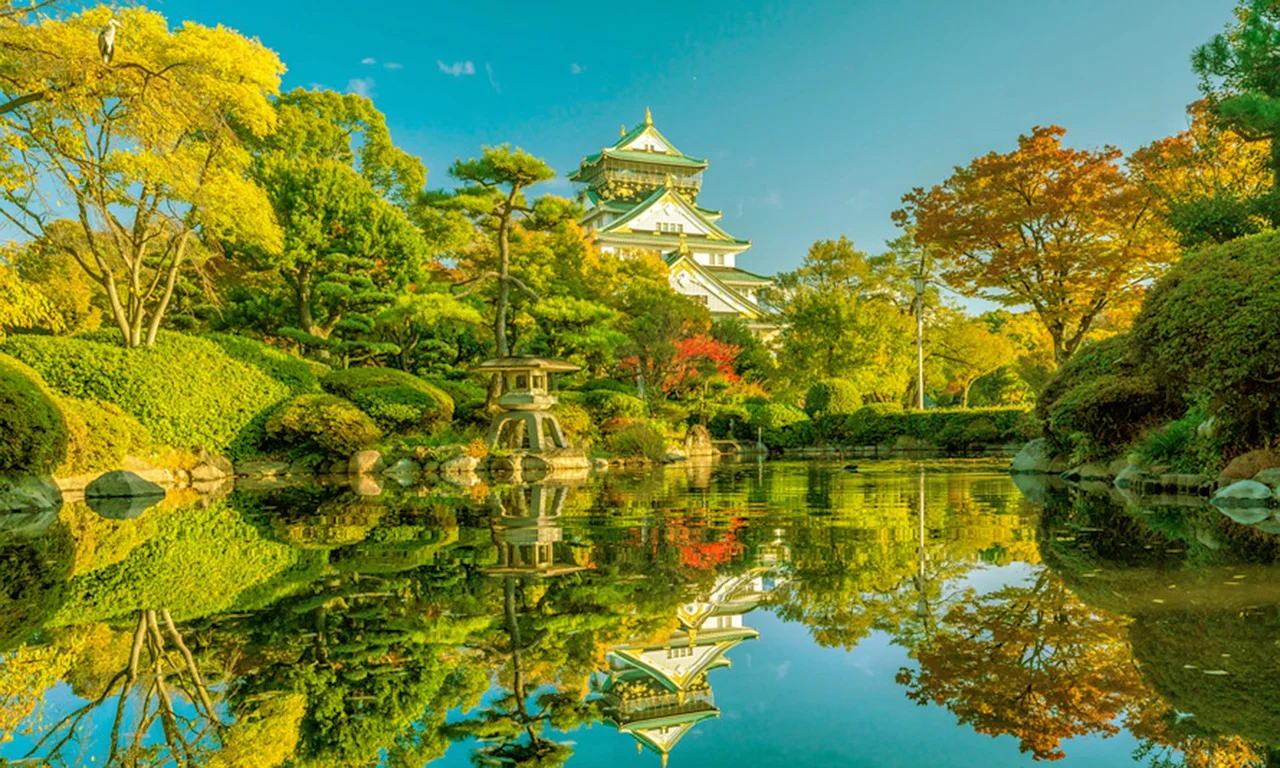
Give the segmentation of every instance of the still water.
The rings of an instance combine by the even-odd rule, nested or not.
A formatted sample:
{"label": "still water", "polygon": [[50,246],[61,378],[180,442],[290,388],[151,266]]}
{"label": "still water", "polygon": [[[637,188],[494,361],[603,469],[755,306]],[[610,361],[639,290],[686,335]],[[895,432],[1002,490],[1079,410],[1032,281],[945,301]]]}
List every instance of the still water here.
{"label": "still water", "polygon": [[218,499],[177,493],[146,511],[65,505],[56,518],[0,518],[0,765],[419,766],[1005,766],[1060,759],[1065,765],[1280,765],[1280,541],[1267,521],[1236,522],[1205,506],[1138,506],[1100,488],[1095,495],[1007,476],[1000,464],[866,462],[854,473],[837,464],[777,463],[682,467],[571,484],[390,488],[375,496],[315,486],[235,491]]}

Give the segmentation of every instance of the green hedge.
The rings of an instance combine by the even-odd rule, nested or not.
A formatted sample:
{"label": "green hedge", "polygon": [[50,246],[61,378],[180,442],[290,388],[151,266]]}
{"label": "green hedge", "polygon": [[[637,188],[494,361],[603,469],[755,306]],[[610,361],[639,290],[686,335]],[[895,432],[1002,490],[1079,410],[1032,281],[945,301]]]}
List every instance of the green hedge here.
{"label": "green hedge", "polygon": [[640,421],[629,425],[605,438],[605,446],[611,455],[618,457],[637,458],[645,458],[657,462],[664,461],[666,454],[666,441],[660,430],[655,426],[643,421]]}
{"label": "green hedge", "polygon": [[204,337],[216,344],[230,357],[257,368],[270,377],[288,387],[292,394],[318,393],[320,389],[319,380],[316,369],[327,372],[327,367],[301,358],[257,340],[231,334],[209,334]]}
{"label": "green hedge", "polygon": [[66,421],[55,397],[35,370],[9,356],[0,354],[0,473],[29,474],[45,475],[51,473],[66,457],[69,437]]}
{"label": "green hedge", "polygon": [[371,445],[382,436],[374,420],[348,400],[329,394],[297,395],[280,406],[266,422],[266,432],[269,438],[283,445],[306,450],[317,449],[327,454],[346,456]]}
{"label": "green hedge", "polygon": [[977,444],[1022,442],[1034,438],[1039,432],[1038,424],[1027,408],[1003,407],[906,411],[896,405],[873,404],[845,416],[827,416],[812,420],[791,420],[781,428],[765,429],[763,440],[771,447],[805,447],[819,442],[854,447],[891,444],[900,438],[910,438],[948,451],[961,450]]}
{"label": "green hedge", "polygon": [[82,337],[9,336],[2,349],[37,371],[55,392],[68,397],[113,403],[146,427],[156,442],[177,447],[200,447],[237,456],[254,451],[262,439],[262,426],[268,412],[289,394],[287,388],[255,367],[233,359],[211,340],[162,331],[152,348],[126,349],[109,340],[113,334],[99,332]]}
{"label": "green hedge", "polygon": [[1188,407],[1200,400],[1207,403],[1219,426],[1219,433],[1226,443],[1242,447],[1266,444],[1280,435],[1280,335],[1280,234],[1270,233],[1235,240],[1187,255],[1150,289],[1134,325],[1135,348],[1144,371]]}
{"label": "green hedge", "polygon": [[454,411],[454,402],[450,396],[434,384],[407,372],[395,369],[372,367],[363,367],[332,371],[320,378],[321,389],[330,394],[355,401],[359,391],[376,388],[401,387],[414,389],[435,401],[435,409],[424,419],[431,429],[451,421]]}

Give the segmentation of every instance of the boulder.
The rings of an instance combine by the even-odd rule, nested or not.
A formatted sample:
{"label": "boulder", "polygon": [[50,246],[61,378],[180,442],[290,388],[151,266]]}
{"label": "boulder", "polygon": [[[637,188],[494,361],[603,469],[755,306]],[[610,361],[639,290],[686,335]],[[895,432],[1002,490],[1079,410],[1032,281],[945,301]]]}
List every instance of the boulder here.
{"label": "boulder", "polygon": [[712,456],[716,451],[712,443],[711,437],[707,429],[699,423],[689,427],[684,438],[683,445],[684,454],[691,458]]}
{"label": "boulder", "polygon": [[1070,481],[1088,481],[1111,480],[1113,476],[1107,467],[1097,463],[1089,463],[1074,467],[1061,474],[1062,479]]}
{"label": "boulder", "polygon": [[685,461],[688,459],[688,455],[682,450],[673,448],[668,450],[664,458],[664,463],[675,463]]}
{"label": "boulder", "polygon": [[23,477],[11,480],[0,479],[0,514],[5,513],[60,508],[62,504],[62,492],[50,479],[38,477]]}
{"label": "boulder", "polygon": [[418,475],[421,471],[421,467],[413,460],[407,458],[403,458],[384,470],[384,474],[391,475]]}
{"label": "boulder", "polygon": [[597,471],[606,471],[609,469],[610,465],[608,460],[604,458],[595,458],[592,463],[592,467]]}
{"label": "boulder", "polygon": [[163,497],[166,493],[163,487],[142,477],[136,473],[124,470],[116,470],[99,476],[84,489],[86,499],[99,498],[116,498],[156,496]]}
{"label": "boulder", "polygon": [[1066,462],[1064,458],[1055,455],[1049,441],[1045,438],[1038,438],[1027,443],[1012,460],[1009,471],[1014,474],[1059,474],[1067,470]]}
{"label": "boulder", "polygon": [[157,467],[144,460],[131,456],[126,456],[122,464],[122,469],[135,475],[147,481],[167,488],[175,484],[174,474],[169,470]]}
{"label": "boulder", "polygon": [[1262,470],[1280,467],[1280,450],[1260,449],[1241,454],[1230,461],[1222,471],[1219,477],[1219,482],[1224,485],[1228,485],[1231,481],[1251,479]]}
{"label": "boulder", "polygon": [[1261,471],[1254,475],[1252,479],[1270,487],[1274,492],[1280,489],[1280,468],[1269,468]]}
{"label": "boulder", "polygon": [[1220,507],[1262,507],[1269,506],[1274,498],[1271,488],[1264,484],[1253,480],[1241,480],[1222,488],[1213,495],[1210,503]]}
{"label": "boulder", "polygon": [[375,450],[363,450],[351,455],[348,465],[348,473],[354,475],[377,474],[385,469],[385,463],[381,454]]}
{"label": "boulder", "polygon": [[103,518],[115,520],[125,520],[134,519],[140,516],[147,510],[163,501],[165,497],[162,492],[160,495],[147,495],[123,497],[98,497],[92,496],[86,497],[86,503],[91,511]]}
{"label": "boulder", "polygon": [[249,462],[241,462],[235,466],[235,475],[243,477],[273,477],[287,474],[289,467],[288,463],[276,461],[253,461]]}
{"label": "boulder", "polygon": [[470,474],[475,472],[479,465],[479,460],[473,457],[465,455],[460,455],[450,459],[442,464],[442,472],[447,475],[456,476]]}
{"label": "boulder", "polygon": [[230,472],[225,471],[218,465],[206,462],[196,466],[191,469],[189,474],[191,482],[195,483],[200,482],[216,482],[222,480],[235,473],[233,468]]}

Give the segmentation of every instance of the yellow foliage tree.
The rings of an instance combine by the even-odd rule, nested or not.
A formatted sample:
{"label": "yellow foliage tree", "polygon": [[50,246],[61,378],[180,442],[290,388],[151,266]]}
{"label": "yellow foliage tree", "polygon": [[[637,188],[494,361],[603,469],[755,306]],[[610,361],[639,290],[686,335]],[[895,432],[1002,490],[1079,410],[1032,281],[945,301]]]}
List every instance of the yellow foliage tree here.
{"label": "yellow foliage tree", "polygon": [[[232,239],[278,250],[282,239],[264,192],[247,175],[250,156],[240,137],[267,135],[276,123],[270,97],[277,93],[283,66],[272,50],[231,30],[186,23],[172,31],[163,16],[143,8],[126,9],[116,15],[105,5],[63,17],[37,13],[0,15],[0,216],[28,237],[59,243],[102,289],[126,346],[153,344],[180,272],[192,262],[196,239]],[[45,238],[47,228],[68,214],[79,227],[83,239]]]}

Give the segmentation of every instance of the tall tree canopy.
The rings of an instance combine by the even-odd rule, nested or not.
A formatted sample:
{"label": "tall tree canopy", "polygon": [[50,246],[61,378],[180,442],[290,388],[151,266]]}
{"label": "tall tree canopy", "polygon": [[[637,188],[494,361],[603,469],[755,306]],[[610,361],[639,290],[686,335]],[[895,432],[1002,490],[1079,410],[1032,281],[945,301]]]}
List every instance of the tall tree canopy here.
{"label": "tall tree canopy", "polygon": [[419,279],[430,249],[410,215],[423,191],[427,172],[418,159],[393,146],[384,118],[366,97],[325,91],[294,90],[278,99],[279,129],[259,143],[253,171],[266,190],[284,235],[282,249],[247,249],[255,265],[279,275],[288,288],[291,312],[279,333],[347,360],[395,351],[393,345],[373,341],[374,316]]}
{"label": "tall tree canopy", "polygon": [[[1270,140],[1270,166],[1274,187],[1280,179],[1280,143],[1271,140],[1280,135],[1280,71],[1275,64],[1280,52],[1280,6],[1272,0],[1239,0],[1235,14],[1236,21],[1193,52],[1191,65],[1201,79],[1200,86],[1208,101],[1209,109],[1234,131],[1250,141]],[[1277,211],[1272,208],[1273,223]]]}
{"label": "tall tree canopy", "polygon": [[798,270],[778,275],[777,286],[770,299],[778,309],[786,325],[780,337],[780,368],[802,382],[835,377],[847,379],[877,400],[896,400],[904,394],[908,383],[914,336],[913,325],[904,296],[894,253],[871,257],[855,248],[853,242],[843,235],[840,239],[815,242]]}
{"label": "tall tree canopy", "polygon": [[[46,18],[37,13],[5,18],[0,25],[0,143],[0,216],[30,239],[42,239],[48,226],[69,213],[82,229],[85,252],[66,244],[70,255],[104,290],[116,326],[127,346],[151,345],[166,312],[180,271],[188,266],[195,240],[234,237],[274,251],[281,239],[262,190],[247,176],[250,156],[240,136],[265,137],[276,123],[269,97],[277,91],[283,67],[276,55],[260,44],[223,27],[209,28],[190,23],[171,31],[162,15],[142,8],[125,9],[113,17],[111,8],[101,6],[64,18]],[[98,33],[113,19],[118,23],[113,58],[98,51]]]}
{"label": "tall tree canopy", "polygon": [[1031,305],[1051,337],[1058,366],[1070,358],[1105,311],[1140,298],[1142,284],[1160,274],[1176,255],[1176,246],[1158,215],[1150,193],[1135,183],[1119,164],[1122,152],[1110,146],[1097,150],[1077,150],[1062,146],[1063,128],[1050,125],[1019,137],[1017,150],[1007,153],[992,152],[956,169],[951,177],[930,189],[917,188],[903,197],[904,207],[893,214],[897,224],[914,226],[915,240],[935,253],[947,284],[965,295],[983,297],[1007,306]]}

